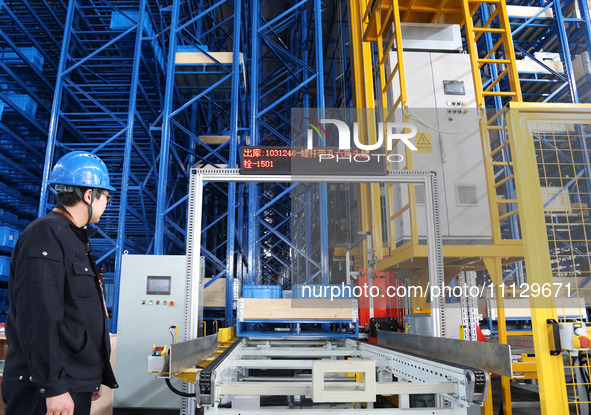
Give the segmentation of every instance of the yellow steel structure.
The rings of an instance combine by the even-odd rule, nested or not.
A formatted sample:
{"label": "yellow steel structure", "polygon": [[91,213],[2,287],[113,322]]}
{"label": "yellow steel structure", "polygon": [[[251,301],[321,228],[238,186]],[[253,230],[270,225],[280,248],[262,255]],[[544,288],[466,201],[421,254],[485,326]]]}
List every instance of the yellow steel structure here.
{"label": "yellow steel structure", "polygon": [[[494,161],[494,156],[502,151],[508,141],[494,140],[495,136],[505,129],[498,125],[501,120],[501,113],[489,115],[486,110],[485,96],[510,97],[514,103],[522,100],[514,50],[505,2],[501,0],[480,2],[468,0],[462,0],[463,21],[466,35],[466,42],[471,61],[477,107],[482,109],[485,115],[480,123],[481,140],[489,206],[492,242],[496,247],[522,242],[513,240],[504,240],[501,236],[501,222],[508,219],[519,211],[515,208],[511,209],[507,208],[505,213],[499,216],[499,208],[501,204],[508,207],[516,204],[508,204],[509,199],[502,199],[497,196],[497,189],[512,180],[512,175],[508,174],[496,176],[495,169],[512,168],[509,160]],[[507,345],[506,325],[503,296],[498,290],[503,281],[501,256],[491,256],[485,260],[486,268],[497,287],[497,299],[499,343]],[[485,56],[479,56],[476,44],[478,38],[488,31],[492,32],[499,31],[498,39],[492,49]],[[501,381],[503,408],[505,415],[512,415],[510,382],[510,378],[503,376]],[[483,4],[493,10],[486,22],[480,21],[476,25],[473,19],[475,7]],[[483,90],[481,71],[488,69],[488,73],[498,73],[497,77]],[[509,90],[500,90],[503,85],[509,86]],[[498,144],[493,148],[493,140]],[[500,82],[507,78],[509,82]]]}
{"label": "yellow steel structure", "polygon": [[[586,200],[589,195],[576,186],[569,186],[575,175],[586,174],[585,179],[589,179],[589,165],[585,155],[587,149],[591,116],[591,105],[579,104],[534,104],[512,103],[507,114],[507,124],[514,165],[518,202],[521,211],[535,214],[519,215],[523,234],[526,266],[529,275],[536,275],[536,283],[565,282],[564,271],[572,268],[574,275],[567,279],[574,284],[573,291],[576,299],[580,294],[578,273],[588,279],[591,260],[588,236],[585,231],[589,224],[588,212],[580,205],[577,213],[565,211],[569,206],[551,206],[549,196],[543,194],[540,185],[548,186],[553,181],[562,183],[561,192],[573,189],[578,199]],[[569,413],[567,390],[582,404],[587,405],[588,401],[577,398],[578,387],[588,388],[588,381],[578,381],[573,372],[582,365],[571,357],[566,372],[570,372],[569,383],[565,383],[563,356],[549,356],[549,348],[546,319],[563,316],[581,319],[582,315],[572,315],[562,297],[557,302],[554,296],[530,297],[533,335],[536,354],[536,367],[543,413]],[[574,252],[566,250],[559,245],[567,238],[570,246],[578,242],[581,246]],[[579,406],[571,402],[571,407],[578,415]],[[566,204],[571,198],[563,198]]]}
{"label": "yellow steel structure", "polygon": [[[548,243],[544,218],[540,182],[533,141],[529,136],[530,132],[527,118],[530,105],[511,104],[507,118],[518,203],[520,210],[529,213],[520,215],[526,266],[529,275],[535,276],[536,282],[553,284]],[[547,318],[558,320],[555,298],[543,297],[530,297],[533,339],[536,353],[536,369],[538,374],[540,402],[543,414],[568,414],[568,406],[562,358],[562,354],[555,356],[550,355],[550,347]]]}
{"label": "yellow steel structure", "polygon": [[[525,260],[530,283],[554,283],[540,184],[539,167],[536,158],[531,122],[552,119],[581,124],[585,118],[591,119],[591,108],[584,106],[545,104],[523,104],[506,7],[504,0],[379,0],[375,2],[350,0],[351,39],[353,46],[354,78],[363,82],[355,82],[357,108],[375,108],[374,91],[379,95],[379,103],[387,102],[385,95],[392,82],[400,83],[400,97],[394,97],[391,108],[382,108],[382,119],[388,121],[396,109],[405,107],[407,100],[400,22],[457,23],[463,26],[470,55],[478,106],[483,112],[480,128],[486,175],[492,237],[492,245],[443,246],[446,277],[450,279],[461,271],[486,269],[498,288],[503,282],[502,265]],[[514,369],[524,377],[538,377],[542,415],[569,414],[563,357],[550,355],[550,336],[547,320],[559,318],[554,297],[530,297],[535,358],[522,358]],[[425,277],[427,249],[418,242],[414,190],[409,188],[409,204],[396,211],[389,205],[390,234],[394,236],[393,219],[402,214],[410,216],[411,240],[398,248],[393,241],[389,249],[376,250],[377,265],[376,270],[416,270],[415,277]],[[519,218],[522,239],[504,239],[501,235],[501,225],[512,218]],[[499,342],[508,343],[502,295],[497,291]],[[493,49],[480,57],[475,42],[485,33],[495,34]],[[486,113],[485,97],[496,97],[511,104],[499,112]],[[510,379],[502,378],[504,414],[511,414]],[[367,200],[363,212],[375,212],[380,202],[378,192],[366,192]],[[395,43],[398,58],[390,74],[385,71],[385,58]],[[491,17],[485,22],[474,18],[474,13],[482,4],[487,6]],[[498,197],[500,187],[511,186],[517,196],[513,199]],[[378,234],[372,234],[374,247],[382,247],[382,225],[380,221]],[[496,74],[484,89],[480,71]],[[407,169],[412,169],[412,153],[406,151]],[[379,66],[373,69],[371,64],[372,46]],[[366,215],[365,230],[375,230],[377,225],[368,223]],[[576,382],[573,375],[569,384],[576,396]],[[379,85],[374,86],[372,73],[378,73]],[[492,406],[487,404],[482,413],[492,414]],[[571,360],[571,372],[579,367]],[[591,254],[587,253],[588,265],[591,270]],[[565,258],[551,258],[555,263]],[[580,210],[588,208],[581,203]],[[381,214],[372,217],[381,220]]]}
{"label": "yellow steel structure", "polygon": [[[351,38],[351,46],[353,66],[353,70],[360,82],[355,82],[353,86],[356,106],[362,113],[360,117],[359,136],[361,142],[368,143],[369,137],[376,137],[376,131],[375,120],[370,117],[365,117],[363,113],[368,109],[375,108],[371,45],[362,39],[362,22],[367,5],[365,1],[359,2],[351,0],[349,4]],[[360,197],[361,208],[359,213],[362,232],[371,232],[373,236],[372,243],[373,253],[368,251],[368,247],[364,245],[363,250],[363,262],[367,263],[368,256],[383,257],[383,250],[380,202],[380,189],[379,184],[362,184],[361,188]]]}

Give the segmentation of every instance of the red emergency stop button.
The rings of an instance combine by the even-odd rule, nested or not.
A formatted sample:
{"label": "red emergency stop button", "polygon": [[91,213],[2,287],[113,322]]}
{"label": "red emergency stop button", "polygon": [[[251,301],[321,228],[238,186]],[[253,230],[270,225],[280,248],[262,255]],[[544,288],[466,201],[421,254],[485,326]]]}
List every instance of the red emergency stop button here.
{"label": "red emergency stop button", "polygon": [[173,301],[171,301],[169,302],[170,306],[174,306],[175,302]]}
{"label": "red emergency stop button", "polygon": [[573,346],[578,349],[586,349],[590,347],[591,345],[591,341],[588,337],[584,336],[575,336],[573,339]]}

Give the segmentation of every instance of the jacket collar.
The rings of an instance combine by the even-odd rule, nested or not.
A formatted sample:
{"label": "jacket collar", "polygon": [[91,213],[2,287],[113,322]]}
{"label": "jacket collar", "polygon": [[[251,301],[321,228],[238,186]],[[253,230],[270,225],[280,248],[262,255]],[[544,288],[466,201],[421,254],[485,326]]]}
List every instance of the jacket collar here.
{"label": "jacket collar", "polygon": [[68,212],[66,208],[60,205],[56,205],[54,211],[53,209],[52,214],[59,218],[63,220],[64,224],[67,224],[82,241],[86,243],[88,242],[90,237],[94,236],[99,230],[95,227],[90,228],[86,226],[81,228],[79,227],[72,221],[71,216]]}

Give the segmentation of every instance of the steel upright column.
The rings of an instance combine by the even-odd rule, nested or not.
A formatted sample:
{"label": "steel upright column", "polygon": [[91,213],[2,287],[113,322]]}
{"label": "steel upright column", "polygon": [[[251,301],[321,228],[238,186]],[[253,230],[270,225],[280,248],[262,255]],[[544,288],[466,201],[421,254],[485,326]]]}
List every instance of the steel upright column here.
{"label": "steel upright column", "polygon": [[[237,166],[239,144],[238,131],[244,123],[244,111],[240,111],[246,85],[243,81],[244,69],[244,46],[241,35],[243,3],[229,0],[219,0],[211,3],[176,1],[173,4],[166,79],[166,92],[162,123],[162,139],[158,184],[159,192],[155,249],[156,254],[183,252],[189,247],[184,226],[188,218],[186,189],[190,179],[189,172],[195,163],[202,169],[215,169],[233,168]],[[195,207],[204,211],[207,224],[200,232],[201,254],[205,259],[205,275],[212,278],[205,287],[220,278],[225,278],[226,293],[225,312],[225,326],[233,325],[233,284],[236,272],[236,227],[237,187],[235,183],[229,183],[226,188],[216,184],[208,187],[204,205]]]}
{"label": "steel upright column", "polygon": [[[226,327],[230,327],[234,325],[235,320],[233,312],[233,290],[236,267],[235,261],[236,257],[235,253],[236,233],[236,183],[233,182],[228,184],[228,207],[227,230],[226,265],[226,292],[225,313]],[[237,168],[238,134],[238,102],[236,105],[232,105],[231,112],[229,130],[230,128],[230,143],[229,168]],[[240,45],[242,1],[234,1],[234,16],[232,60],[235,62],[240,62]],[[240,71],[232,71],[232,97],[238,98]]]}
{"label": "steel upright column", "polygon": [[[250,130],[251,144],[258,146],[292,146],[291,128],[293,123],[291,110],[318,108],[320,119],[324,113],[325,103],[322,32],[322,6],[319,0],[300,1],[284,9],[274,7],[263,7],[267,0],[252,1],[251,16],[251,34],[250,101]],[[329,280],[327,186],[321,185],[312,190],[308,187],[290,190],[282,183],[269,183],[259,184],[249,183],[249,205],[248,282],[262,284],[281,283],[288,287],[283,270],[287,264],[300,264],[303,271],[292,270],[294,278],[303,278],[292,283],[317,280],[326,285]],[[317,221],[320,231],[318,245],[309,246],[299,234],[291,233],[295,211],[305,212],[291,203],[298,203],[300,191],[312,191],[313,208],[307,211],[314,217],[305,219]],[[311,275],[302,276],[308,269]],[[290,256],[290,249],[297,257]]]}
{"label": "steel upright column", "polygon": [[[53,159],[59,120],[60,116],[60,110],[62,95],[63,78],[62,75],[65,69],[68,58],[68,53],[70,45],[70,39],[72,31],[72,26],[74,15],[74,10],[76,5],[76,1],[70,1],[68,5],[68,10],[65,25],[64,37],[62,43],[62,47],[59,61],[58,74],[56,81],[52,106],[52,110],[49,127],[46,149],[45,162],[42,180],[44,184],[48,182],[49,174],[53,166]],[[43,216],[47,211],[47,205],[48,187],[45,185],[41,187],[39,208],[38,217]]]}
{"label": "steel upright column", "polygon": [[[140,0],[140,6],[138,20],[138,28],[135,33],[134,58],[132,68],[132,87],[130,93],[128,112],[127,127],[125,141],[121,184],[119,193],[121,206],[126,206],[128,202],[128,194],[127,189],[129,188],[130,180],[132,150],[134,145],[134,123],[136,115],[136,103],[138,91],[139,77],[139,71],[141,60],[141,45],[144,23],[146,19],[146,0]],[[118,219],[119,232],[117,234],[117,246],[124,246],[125,242],[125,229],[127,212],[123,209],[120,209]],[[120,278],[115,278],[114,287],[113,315],[118,316],[119,300]],[[121,264],[123,252],[120,249],[116,251],[115,266],[115,275],[121,276]]]}
{"label": "steel upright column", "polygon": [[175,62],[177,43],[177,36],[179,20],[180,6],[180,0],[174,0],[172,7],[171,31],[169,39],[166,72],[166,91],[163,111],[162,134],[158,175],[158,197],[156,205],[156,219],[155,228],[154,255],[160,255],[164,253],[164,239],[165,235],[164,220],[164,213],[168,199],[167,189],[168,175],[168,171],[170,159],[171,123],[169,115],[172,111],[174,91]]}
{"label": "steel upright column", "polygon": [[[324,69],[324,63],[322,33],[322,15],[321,17],[322,7],[321,0],[314,0],[313,11],[314,9],[314,31],[316,51],[316,101],[322,115],[325,107]],[[319,190],[320,232],[321,282],[325,286],[330,283],[329,266],[328,214],[327,208],[328,204],[327,197],[327,185],[324,183],[319,185]]]}

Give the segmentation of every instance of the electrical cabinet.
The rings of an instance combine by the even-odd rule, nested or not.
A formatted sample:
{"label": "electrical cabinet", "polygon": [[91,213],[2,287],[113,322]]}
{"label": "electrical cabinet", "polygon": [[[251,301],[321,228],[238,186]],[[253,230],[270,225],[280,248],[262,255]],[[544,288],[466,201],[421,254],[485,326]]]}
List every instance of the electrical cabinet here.
{"label": "electrical cabinet", "polygon": [[115,373],[120,387],[114,391],[114,408],[139,408],[178,409],[181,405],[181,397],[170,392],[163,379],[157,379],[155,375],[147,373],[148,356],[152,354],[153,346],[169,346],[174,340],[169,329],[171,325],[178,325],[178,341],[183,339],[186,269],[186,257],[169,255],[123,255],[122,261],[118,329],[118,341],[115,368]]}
{"label": "electrical cabinet", "polygon": [[[414,141],[419,151],[413,151],[412,170],[425,170],[437,172],[440,219],[440,227],[444,241],[448,243],[466,244],[490,242],[491,230],[479,125],[480,113],[476,106],[470,62],[468,54],[419,51],[405,51],[403,55],[408,99],[408,112],[411,116],[410,122],[419,129]],[[423,187],[416,186],[417,200],[417,220],[419,237],[426,237],[426,228]],[[410,238],[410,223],[408,215],[400,215],[396,220],[396,243],[407,242]],[[408,203],[408,185],[396,185],[395,190],[395,210],[399,209]],[[389,102],[394,102],[400,94],[397,76],[390,86]],[[396,51],[391,51],[389,57],[389,67],[394,67],[396,60]],[[394,149],[395,153],[404,155],[404,145],[400,142]],[[396,113],[397,122],[403,121],[402,111]]]}

